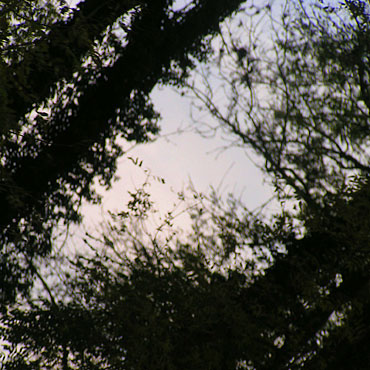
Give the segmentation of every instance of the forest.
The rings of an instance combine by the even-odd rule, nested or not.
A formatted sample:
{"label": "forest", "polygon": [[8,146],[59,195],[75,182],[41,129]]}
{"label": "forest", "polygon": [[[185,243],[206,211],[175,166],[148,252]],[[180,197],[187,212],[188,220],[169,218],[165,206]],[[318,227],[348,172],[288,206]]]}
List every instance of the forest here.
{"label": "forest", "polygon": [[[0,6],[0,370],[88,369],[167,370],[184,369],[233,370],[298,369],[370,369],[370,359],[370,216],[370,4],[368,0],[258,0],[100,0],[5,0]],[[167,180],[150,174],[141,186],[128,194],[129,202],[118,212],[108,212],[100,228],[81,237],[72,231],[86,226],[83,205],[103,203],[101,188],[109,191],[117,174],[120,159],[128,156],[128,145],[147,145],[161,136],[161,113],[152,101],[151,92],[161,85],[192,101],[191,125],[200,136],[222,133],[229,145],[252,153],[263,176],[274,190],[274,210],[250,210],[236,194],[202,193],[193,188],[176,194],[192,225],[187,229],[177,229],[173,210],[167,210],[161,224],[151,229],[148,224],[157,211],[150,194],[150,183]],[[68,247],[71,237],[80,247],[73,253]],[[142,161],[130,158],[138,168]]]}

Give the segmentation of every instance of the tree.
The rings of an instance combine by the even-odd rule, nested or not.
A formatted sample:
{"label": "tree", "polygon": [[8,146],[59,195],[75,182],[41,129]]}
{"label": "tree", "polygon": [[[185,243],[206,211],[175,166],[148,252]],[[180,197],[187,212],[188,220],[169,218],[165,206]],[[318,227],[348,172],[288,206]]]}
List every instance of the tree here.
{"label": "tree", "polygon": [[[267,346],[266,340],[256,340],[254,333],[258,330],[249,310],[245,310],[241,298],[241,292],[253,278],[257,259],[237,270],[227,272],[226,268],[230,265],[242,248],[241,241],[246,245],[251,241],[249,231],[255,229],[256,256],[262,261],[266,259],[261,249],[267,250],[267,242],[274,244],[273,231],[266,226],[266,231],[262,236],[257,233],[265,226],[255,221],[255,216],[246,211],[244,217],[237,218],[238,206],[233,200],[224,211],[214,197],[212,201],[205,200],[198,194],[194,194],[200,201],[191,207],[194,229],[186,240],[180,240],[170,225],[171,215],[163,224],[159,232],[143,236],[141,227],[136,235],[133,231],[150,210],[146,192],[144,188],[133,194],[128,210],[114,215],[101,237],[90,236],[87,240],[92,255],[83,254],[74,259],[70,258],[73,268],[61,282],[51,289],[52,295],[63,290],[52,299],[47,295],[39,300],[35,297],[32,308],[24,309],[14,308],[3,322],[7,341],[12,344],[5,368],[55,368],[118,369],[129,368],[174,369],[191,368],[230,369],[235,367],[247,348],[248,352],[261,353],[262,345]],[[167,235],[164,225],[169,225]]]}
{"label": "tree", "polygon": [[275,330],[286,320],[285,329],[274,337],[282,348],[272,352],[270,360],[260,368],[366,368],[370,362],[364,346],[368,343],[367,319],[363,314],[369,306],[367,265],[369,243],[366,238],[369,228],[366,219],[369,186],[367,181],[361,182],[355,193],[342,192],[355,172],[367,178],[369,173],[368,141],[369,113],[369,7],[366,1],[346,1],[336,7],[321,1],[312,7],[288,3],[282,14],[280,26],[274,23],[275,39],[268,53],[257,46],[253,33],[238,39],[238,32],[225,32],[222,45],[212,67],[218,68],[230,98],[224,106],[218,103],[223,100],[214,95],[211,67],[202,76],[205,82],[202,87],[196,82],[189,87],[201,102],[200,107],[206,110],[216,119],[216,129],[220,127],[237,139],[231,144],[251,147],[262,159],[264,171],[270,174],[281,198],[286,199],[290,189],[294,189],[295,207],[298,201],[303,204],[306,236],[300,241],[293,240],[285,244],[288,257],[276,261],[261,282],[259,289],[272,312],[279,309],[279,302],[290,302],[291,307],[282,310],[283,314],[274,326]]}
{"label": "tree", "polygon": [[[130,210],[116,214],[101,237],[90,237],[87,241],[94,253],[70,259],[74,270],[52,289],[56,299],[45,297],[28,309],[12,309],[3,323],[10,352],[4,368],[47,369],[55,368],[118,369],[170,369],[197,368],[220,369],[338,369],[366,368],[369,361],[368,349],[369,265],[369,189],[367,180],[358,179],[338,196],[329,196],[325,199],[326,209],[321,209],[319,214],[307,216],[305,233],[303,237],[296,234],[292,225],[283,218],[276,218],[274,223],[266,224],[233,201],[226,207],[215,198],[203,200],[190,209],[195,225],[187,238],[155,233],[146,238],[141,234],[132,234],[133,225],[138,225],[143,215],[141,211],[133,215],[133,210],[140,209],[139,202]],[[138,196],[145,200],[144,192],[138,192]]]}
{"label": "tree", "polygon": [[[216,369],[362,369],[368,367],[369,324],[368,319],[369,303],[369,186],[366,157],[363,168],[356,163],[356,148],[365,148],[367,132],[356,131],[358,122],[366,123],[366,70],[360,71],[363,62],[355,60],[348,66],[338,45],[354,50],[355,41],[366,31],[367,10],[363,2],[346,2],[346,22],[338,24],[338,33],[330,8],[323,9],[326,18],[312,18],[308,8],[293,22],[292,55],[298,56],[307,42],[307,30],[317,26],[321,36],[307,46],[309,51],[316,51],[304,60],[289,57],[285,42],[276,44],[284,51],[287,62],[280,65],[282,71],[292,71],[297,63],[302,74],[286,80],[286,85],[275,84],[277,96],[282,86],[290,95],[283,95],[285,103],[311,103],[300,112],[294,104],[284,111],[279,107],[268,107],[276,133],[257,121],[255,143],[260,143],[267,163],[281,165],[270,168],[277,184],[291,186],[304,204],[296,215],[302,223],[298,229],[295,225],[296,218],[289,214],[278,215],[269,222],[265,222],[232,201],[225,207],[214,198],[202,200],[192,209],[193,229],[185,239],[171,231],[171,217],[167,218],[170,235],[162,234],[161,226],[153,235],[144,235],[139,223],[151,207],[144,190],[134,194],[128,210],[114,216],[109,228],[100,238],[91,238],[86,241],[93,253],[69,259],[73,270],[64,272],[66,278],[56,281],[23,307],[9,307],[7,315],[3,317],[4,338],[8,344],[8,356],[3,362],[7,368],[27,369],[42,368],[181,369],[185,367]],[[292,142],[312,149],[312,163],[300,161]],[[306,72],[309,83],[301,84],[303,97],[290,93],[295,78],[301,78]],[[277,148],[280,129],[285,131],[287,140],[280,141],[281,163],[266,150]],[[322,90],[317,91],[310,66],[320,66],[322,62],[325,69],[317,68],[318,80],[324,75]],[[337,90],[344,95],[334,93],[342,75],[359,84]],[[346,170],[363,170],[362,175],[349,180]],[[332,126],[326,125],[320,114],[335,115]],[[234,48],[242,63],[247,54],[237,44]],[[338,145],[343,142],[353,149],[340,152]],[[315,169],[325,177],[317,179],[311,172]],[[226,117],[215,109],[214,113],[221,121]],[[212,108],[212,100],[206,99],[207,107]],[[341,132],[332,139],[334,128]],[[303,115],[302,119],[293,119],[299,112]],[[318,130],[306,135],[309,127]],[[350,112],[356,125],[351,127]],[[312,135],[322,139],[311,142]],[[234,132],[241,137],[237,124]],[[336,43],[344,38],[346,44]],[[301,51],[296,47],[301,40]],[[343,27],[351,32],[343,33]]]}
{"label": "tree", "polygon": [[140,142],[150,140],[158,131],[158,116],[149,100],[149,93],[157,83],[181,85],[195,60],[204,60],[209,51],[208,41],[217,31],[221,21],[239,8],[241,0],[191,2],[184,8],[175,10],[171,1],[105,1],[85,0],[72,9],[62,0],[53,2],[25,1],[0,2],[2,36],[0,77],[2,82],[0,111],[2,115],[1,144],[0,216],[2,253],[0,263],[2,272],[0,294],[2,304],[13,301],[17,292],[26,292],[35,268],[33,258],[47,255],[51,249],[52,229],[59,223],[79,222],[78,208],[82,200],[97,201],[92,185],[95,178],[108,187],[116,169],[116,158],[123,154],[122,140]]}
{"label": "tree", "polygon": [[[269,5],[248,21],[248,17],[241,16],[224,28],[222,42],[214,46],[217,50],[212,63],[208,63],[202,73],[195,74],[194,82],[189,85],[199,109],[207,111],[214,120],[209,119],[203,129],[224,130],[234,145],[250,148],[259,157],[262,170],[268,174],[282,197],[292,193],[311,207],[320,205],[326,192],[334,193],[345,184],[349,176],[360,173],[369,174],[369,157],[367,148],[369,140],[369,48],[370,22],[367,2],[349,0],[336,5],[320,1],[310,6],[302,2],[286,2],[282,10],[274,8],[272,13]],[[198,121],[197,129],[202,130]]]}

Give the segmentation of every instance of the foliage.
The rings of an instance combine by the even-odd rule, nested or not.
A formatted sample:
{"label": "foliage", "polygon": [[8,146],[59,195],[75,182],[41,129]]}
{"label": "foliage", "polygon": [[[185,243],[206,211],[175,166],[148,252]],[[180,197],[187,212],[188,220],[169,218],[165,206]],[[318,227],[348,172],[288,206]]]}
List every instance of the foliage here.
{"label": "foliage", "polygon": [[224,28],[222,41],[214,46],[217,50],[212,63],[207,64],[201,75],[197,74],[189,87],[196,99],[195,104],[201,111],[206,110],[214,120],[209,119],[203,127],[204,132],[221,128],[227,133],[232,145],[251,148],[259,156],[262,169],[271,176],[272,181],[282,197],[292,194],[313,207],[321,204],[325,193],[338,191],[354,173],[369,173],[369,154],[367,149],[369,142],[369,44],[369,7],[366,2],[349,0],[342,4],[330,5],[327,1],[314,2],[312,6],[302,2],[287,1],[281,9],[268,5],[251,18],[240,16]]}
{"label": "foliage", "polygon": [[[281,368],[297,369],[366,368],[369,360],[367,350],[369,330],[367,325],[369,268],[369,223],[367,215],[370,209],[368,180],[359,178],[338,196],[328,195],[325,200],[326,208],[306,215],[306,231],[303,237],[297,236],[289,220],[278,218],[267,224],[231,201],[225,206],[217,197],[204,198],[190,208],[194,229],[186,237],[172,234],[172,227],[151,234],[133,233],[148,208],[142,213],[138,202],[137,213],[126,211],[113,215],[102,236],[87,236],[90,253],[64,259],[64,265],[69,262],[71,267],[51,290],[56,297],[34,298],[32,308],[12,308],[3,322],[5,338],[10,345],[4,363],[5,368],[46,369],[58,368],[105,369],[181,369],[185,367],[213,369],[250,369]],[[140,190],[133,198],[139,199],[145,191]],[[239,226],[230,228],[230,220]]]}
{"label": "foliage", "polygon": [[32,258],[47,255],[51,249],[51,236],[56,224],[80,221],[79,206],[83,200],[100,201],[92,186],[96,179],[108,188],[116,170],[116,160],[124,151],[127,141],[146,142],[158,134],[158,116],[148,96],[156,84],[181,84],[196,60],[204,60],[209,53],[208,40],[218,31],[218,23],[238,9],[241,1],[201,1],[191,2],[191,6],[176,10],[170,0],[146,1],[105,1],[87,0],[70,9],[64,0],[48,2],[36,1],[9,1],[0,3],[1,32],[0,61],[0,110],[2,125],[0,132],[0,242],[2,246],[1,265],[7,266],[1,277],[1,303],[11,302],[18,291],[25,291],[22,284],[32,277]]}
{"label": "foliage", "polygon": [[[193,203],[189,210],[196,232],[181,238],[179,233],[174,234],[169,214],[158,231],[145,234],[142,227],[137,228],[150,212],[152,204],[147,202],[146,181],[128,203],[127,210],[113,215],[101,236],[87,235],[86,242],[90,252],[63,259],[65,264],[70,262],[71,268],[52,291],[60,291],[55,298],[33,299],[34,305],[28,309],[11,309],[3,322],[7,341],[11,344],[4,368],[30,368],[132,369],[169,369],[198,368],[221,369],[235,368],[246,352],[255,356],[262,356],[261,348],[268,348],[269,342],[254,335],[259,329],[253,318],[252,309],[247,309],[243,301],[243,290],[260,275],[261,263],[270,264],[274,247],[289,231],[280,229],[281,223],[270,228],[231,199],[226,206],[214,196],[208,199],[196,193],[192,194]],[[249,249],[248,258],[241,258],[240,253]],[[239,228],[234,228],[229,222],[239,223]]]}
{"label": "foliage", "polygon": [[[298,216],[302,226],[297,229],[295,217],[284,213],[266,220],[250,212],[232,198],[225,204],[214,195],[208,198],[194,192],[189,210],[193,229],[185,236],[173,229],[171,211],[152,234],[141,226],[153,207],[146,185],[131,195],[127,210],[113,215],[102,235],[87,235],[85,241],[90,253],[62,257],[59,274],[49,270],[49,281],[40,277],[43,289],[29,299],[4,308],[1,322],[4,342],[3,369],[74,369],[181,369],[185,368],[218,369],[366,369],[369,363],[369,244],[370,189],[366,148],[368,137],[368,67],[367,63],[368,5],[360,1],[348,1],[337,8],[320,6],[284,9],[281,29],[277,30],[274,47],[261,58],[253,54],[257,47],[245,46],[230,33],[228,46],[225,34],[223,46],[228,52],[218,53],[216,61],[222,69],[228,61],[234,70],[227,78],[232,96],[226,111],[216,105],[213,96],[193,85],[192,89],[210,112],[230,131],[264,158],[266,171],[271,173],[278,190],[283,191],[290,185],[301,204]],[[259,100],[262,87],[270,87],[265,102]],[[179,83],[181,74],[174,79],[166,75],[163,80]],[[26,229],[25,236],[35,236]]]}

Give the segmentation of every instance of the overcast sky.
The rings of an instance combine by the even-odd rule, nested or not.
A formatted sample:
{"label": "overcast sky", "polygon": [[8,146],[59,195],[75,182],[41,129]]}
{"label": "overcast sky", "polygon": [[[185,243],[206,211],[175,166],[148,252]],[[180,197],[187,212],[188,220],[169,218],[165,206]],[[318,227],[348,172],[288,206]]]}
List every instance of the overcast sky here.
{"label": "overcast sky", "polygon": [[[127,191],[132,191],[144,182],[146,175],[143,170],[148,169],[153,177],[151,186],[149,190],[157,207],[163,214],[172,208],[173,204],[176,200],[176,193],[186,189],[191,181],[198,192],[208,194],[213,186],[224,197],[229,193],[233,193],[237,198],[241,197],[244,203],[251,209],[258,207],[272,196],[272,189],[264,180],[264,176],[248,158],[243,150],[239,148],[220,150],[227,143],[219,137],[206,139],[194,132],[187,131],[183,133],[167,136],[167,135],[187,126],[191,123],[190,116],[190,103],[188,99],[181,96],[169,88],[163,88],[154,90],[152,96],[156,109],[161,113],[162,119],[160,123],[162,137],[152,143],[148,143],[137,146],[119,160],[118,175],[121,179],[114,183],[112,189],[104,193],[102,206],[88,206],[84,208],[85,220],[90,225],[95,225],[100,222],[102,209],[106,211],[123,210],[129,198]],[[185,225],[190,221],[184,216],[177,219],[181,227]],[[129,157],[142,161],[142,167],[134,165]],[[153,178],[157,177],[165,179],[165,185]]]}
{"label": "overcast sky", "polygon": [[[83,211],[87,225],[98,225],[101,219],[101,213],[108,210],[123,210],[129,198],[128,193],[141,185],[145,179],[144,169],[148,169],[153,177],[157,176],[164,179],[166,183],[162,184],[154,180],[149,190],[156,205],[163,214],[172,208],[177,192],[186,189],[191,181],[198,192],[209,193],[212,187],[218,190],[219,194],[225,196],[229,193],[233,193],[236,198],[241,198],[246,206],[251,210],[259,206],[272,197],[273,191],[266,181],[266,176],[262,174],[250,160],[243,149],[233,148],[223,151],[219,149],[228,143],[219,137],[209,139],[203,138],[198,134],[189,131],[174,135],[167,135],[190,125],[190,102],[186,97],[182,97],[170,88],[156,89],[152,94],[155,109],[160,112],[162,118],[160,122],[161,132],[161,137],[153,143],[148,143],[137,146],[119,160],[118,175],[121,179],[114,183],[112,189],[104,194],[102,206],[85,206]],[[143,163],[140,168],[132,163],[129,157],[136,158]],[[177,221],[182,225],[186,225],[189,221],[185,216]]]}

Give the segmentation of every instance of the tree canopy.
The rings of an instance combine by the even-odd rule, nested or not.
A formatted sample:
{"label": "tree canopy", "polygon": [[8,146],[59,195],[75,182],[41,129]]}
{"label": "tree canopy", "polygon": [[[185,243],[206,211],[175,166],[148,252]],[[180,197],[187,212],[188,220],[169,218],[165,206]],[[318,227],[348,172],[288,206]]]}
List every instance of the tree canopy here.
{"label": "tree canopy", "polygon": [[[259,156],[261,169],[270,176],[272,182],[285,198],[289,188],[300,199],[312,206],[320,204],[323,194],[338,191],[352,174],[369,173],[369,156],[367,148],[369,141],[368,125],[370,104],[369,97],[369,26],[368,5],[366,1],[348,1],[335,5],[323,1],[315,2],[310,6],[301,2],[287,1],[281,11],[275,8],[272,15],[269,5],[250,18],[244,17],[224,28],[222,42],[216,46],[217,50],[212,63],[208,63],[203,73],[199,73],[189,86],[196,98],[198,108],[207,111],[214,120],[208,119],[206,129],[222,129],[233,139],[232,144],[250,148]],[[220,93],[215,95],[215,85]]]}
{"label": "tree canopy", "polygon": [[95,178],[108,187],[116,169],[116,159],[125,151],[121,140],[140,142],[148,141],[159,131],[158,120],[159,116],[150,102],[149,94],[157,83],[180,85],[196,60],[204,60],[209,52],[208,41],[218,30],[220,22],[239,8],[241,1],[208,1],[192,2],[180,9],[175,9],[172,1],[102,1],[88,0],[78,3],[75,8],[69,8],[65,1],[40,2],[42,1],[9,1],[0,3],[2,37],[1,46],[1,125],[0,216],[1,264],[3,273],[1,277],[1,299],[3,303],[13,300],[17,290],[25,290],[32,271],[32,259],[36,256],[43,256],[50,251],[52,231],[56,224],[79,221],[78,207],[82,200],[97,201],[92,185]]}
{"label": "tree canopy", "polygon": [[[349,0],[335,7],[319,2],[311,6],[289,2],[281,14],[281,22],[265,52],[249,27],[244,35],[222,25],[221,44],[202,43],[203,36],[216,31],[220,23],[233,9],[221,2],[200,2],[170,13],[168,2],[133,4],[125,36],[126,44],[110,28],[103,36],[113,40],[106,51],[99,43],[93,53],[101,53],[102,62],[96,64],[91,53],[81,64],[86,73],[82,76],[79,71],[63,84],[52,85],[40,120],[11,123],[4,133],[4,150],[12,145],[18,149],[5,156],[4,163],[23,164],[4,174],[4,182],[17,180],[18,173],[29,173],[30,163],[46,164],[46,153],[55,155],[56,163],[47,168],[47,186],[40,197],[17,194],[19,211],[12,211],[13,229],[4,227],[4,251],[13,248],[8,261],[4,258],[4,271],[21,286],[23,269],[39,275],[41,283],[27,299],[20,299],[2,308],[3,369],[184,369],[366,369],[369,365],[369,244],[370,188],[368,174],[369,69],[368,62],[369,4],[363,1]],[[186,234],[178,233],[171,224],[171,212],[154,233],[146,233],[141,223],[150,215],[151,206],[145,186],[133,194],[127,208],[111,217],[103,232],[97,235],[86,235],[84,242],[89,251],[75,256],[57,255],[46,259],[54,268],[45,270],[45,279],[37,271],[29,249],[25,249],[25,266],[14,252],[30,240],[15,243],[14,236],[35,237],[39,235],[30,226],[41,214],[44,227],[62,219],[77,220],[77,210],[52,199],[92,198],[90,182],[81,185],[83,175],[101,176],[108,185],[113,173],[99,172],[100,164],[113,163],[120,150],[112,141],[119,133],[128,140],[146,140],[156,132],[156,116],[147,95],[157,81],[192,89],[198,101],[239,144],[251,147],[263,160],[262,168],[270,175],[281,200],[289,199],[297,210],[278,213],[269,219],[249,211],[232,196],[225,205],[217,196],[204,197],[196,193],[192,197],[195,201],[189,209],[193,228]],[[224,107],[217,104],[209,74],[203,74],[203,86],[188,79],[188,70],[197,64],[198,59],[208,71],[220,70],[229,99]],[[66,139],[80,138],[79,143],[98,137],[89,151],[83,145],[65,154],[66,162],[57,167],[59,147]],[[75,10],[66,10],[64,22],[72,21],[88,1]],[[240,30],[244,31],[247,7],[241,18],[234,18]],[[41,135],[34,147],[25,144],[29,135]],[[14,285],[9,284],[2,296],[14,299]],[[104,107],[97,100],[96,111],[87,108],[95,96],[101,97]],[[181,32],[194,36],[191,42],[177,38]],[[209,9],[218,9],[214,20],[206,20]],[[175,39],[176,44],[168,50],[162,43]],[[63,13],[59,10],[53,15],[56,24]],[[17,274],[10,275],[13,264],[18,262]],[[64,189],[60,198],[51,198],[58,190]],[[137,73],[125,66],[138,64]],[[261,8],[250,19],[260,19]],[[43,256],[50,248],[34,251]],[[104,96],[110,86],[114,96]],[[27,12],[13,5],[12,11]],[[294,190],[294,199],[289,198],[289,189]],[[39,129],[46,120],[48,124],[44,131]],[[9,133],[18,127],[18,136]],[[157,40],[155,30],[164,37]],[[192,29],[196,23],[202,31]]]}
{"label": "tree canopy", "polygon": [[89,236],[86,241],[92,253],[64,259],[64,264],[70,261],[69,269],[61,273],[61,280],[51,283],[51,298],[45,291],[35,297],[28,309],[11,308],[3,321],[5,337],[9,343],[6,368],[29,369],[75,368],[98,369],[181,369],[185,367],[216,369],[332,369],[366,368],[369,362],[368,347],[369,328],[367,323],[369,302],[368,231],[369,194],[366,180],[357,180],[338,196],[325,199],[326,209],[306,219],[306,232],[302,238],[284,218],[276,217],[273,223],[265,223],[233,201],[226,206],[215,198],[203,200],[192,207],[194,227],[186,238],[154,233],[147,238],[132,232],[144,214],[136,205],[137,215],[129,216],[130,210],[114,215],[101,237]]}

